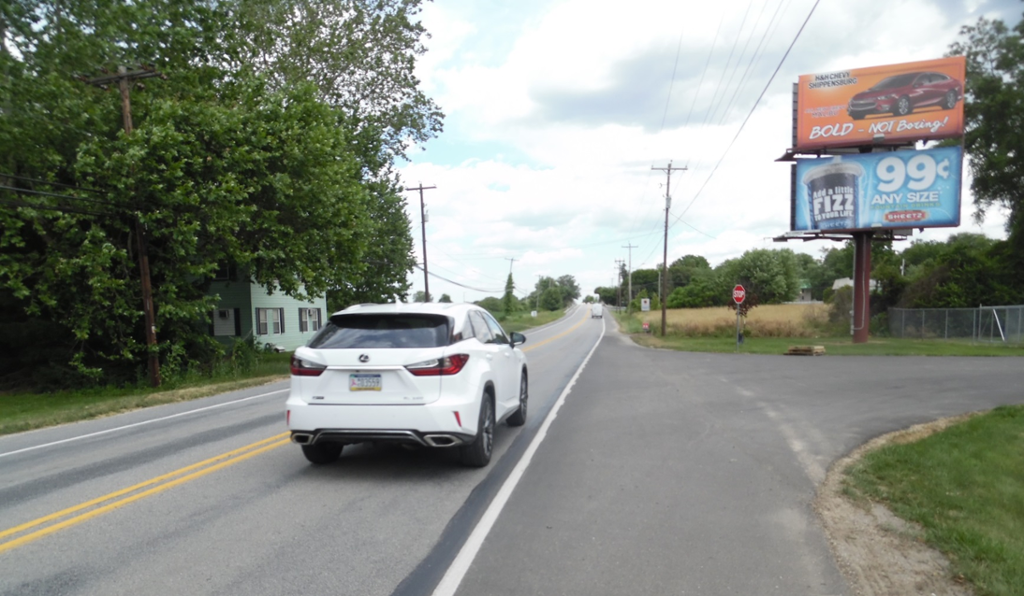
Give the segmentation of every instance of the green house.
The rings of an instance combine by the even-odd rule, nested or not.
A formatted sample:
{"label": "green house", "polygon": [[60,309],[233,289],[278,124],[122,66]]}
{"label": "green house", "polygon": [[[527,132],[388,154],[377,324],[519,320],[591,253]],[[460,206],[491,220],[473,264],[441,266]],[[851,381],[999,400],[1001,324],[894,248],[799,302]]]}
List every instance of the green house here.
{"label": "green house", "polygon": [[311,301],[301,301],[287,296],[282,293],[269,294],[263,286],[241,279],[231,269],[221,268],[211,283],[209,293],[218,297],[218,305],[211,314],[210,330],[215,338],[229,346],[236,339],[255,338],[258,345],[271,347],[285,351],[291,351],[306,344],[321,327],[327,315],[326,297],[322,297]]}

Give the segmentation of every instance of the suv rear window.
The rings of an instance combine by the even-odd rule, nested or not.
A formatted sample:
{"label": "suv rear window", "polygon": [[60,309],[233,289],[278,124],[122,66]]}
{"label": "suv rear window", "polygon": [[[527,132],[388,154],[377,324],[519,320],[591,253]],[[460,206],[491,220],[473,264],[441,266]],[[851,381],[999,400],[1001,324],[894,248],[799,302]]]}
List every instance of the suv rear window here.
{"label": "suv rear window", "polygon": [[417,314],[349,314],[333,316],[320,332],[310,342],[307,347],[323,349],[419,348],[425,348],[445,346],[449,344],[451,324],[449,317],[441,315]]}

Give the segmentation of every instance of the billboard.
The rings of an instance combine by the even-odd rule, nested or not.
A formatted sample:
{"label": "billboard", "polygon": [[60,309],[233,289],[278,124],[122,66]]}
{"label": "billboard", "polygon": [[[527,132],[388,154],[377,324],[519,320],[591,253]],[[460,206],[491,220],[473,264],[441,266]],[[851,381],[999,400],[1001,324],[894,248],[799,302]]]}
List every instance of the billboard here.
{"label": "billboard", "polygon": [[965,71],[965,57],[952,57],[943,59],[805,75],[799,77],[797,96],[796,133],[795,150],[805,151],[873,144],[909,143],[921,139],[942,139],[964,135],[963,102]]}
{"label": "billboard", "polygon": [[960,198],[962,159],[962,150],[959,146],[915,151],[899,151],[847,155],[815,159],[797,159],[792,231],[844,231],[958,226],[960,222]]}

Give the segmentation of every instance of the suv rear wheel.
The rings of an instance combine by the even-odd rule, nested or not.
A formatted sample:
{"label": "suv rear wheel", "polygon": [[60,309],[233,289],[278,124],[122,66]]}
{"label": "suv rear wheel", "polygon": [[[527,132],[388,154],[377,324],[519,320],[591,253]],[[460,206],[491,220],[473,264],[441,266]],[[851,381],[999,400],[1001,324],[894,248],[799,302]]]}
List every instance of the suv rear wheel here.
{"label": "suv rear wheel", "polygon": [[490,461],[493,448],[493,441],[495,422],[495,416],[492,395],[485,393],[482,400],[479,417],[477,435],[473,442],[460,448],[462,461],[464,465],[471,467],[486,467]]}

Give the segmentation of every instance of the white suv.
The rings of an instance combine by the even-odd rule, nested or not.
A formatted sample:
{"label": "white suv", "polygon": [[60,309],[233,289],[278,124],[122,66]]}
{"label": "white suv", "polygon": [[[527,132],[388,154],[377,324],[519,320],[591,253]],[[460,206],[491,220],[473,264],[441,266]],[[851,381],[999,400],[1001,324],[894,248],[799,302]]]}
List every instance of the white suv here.
{"label": "white suv", "polygon": [[386,441],[442,448],[459,447],[464,464],[481,468],[490,462],[495,424],[504,420],[512,427],[525,424],[528,398],[527,358],[518,347],[527,340],[520,332],[507,335],[496,320],[485,310],[472,304],[403,304],[357,305],[334,314],[308,345],[297,349],[292,357],[290,394],[286,403],[287,421],[292,441],[300,445],[306,458],[315,465],[336,461],[344,445],[367,441]]}

